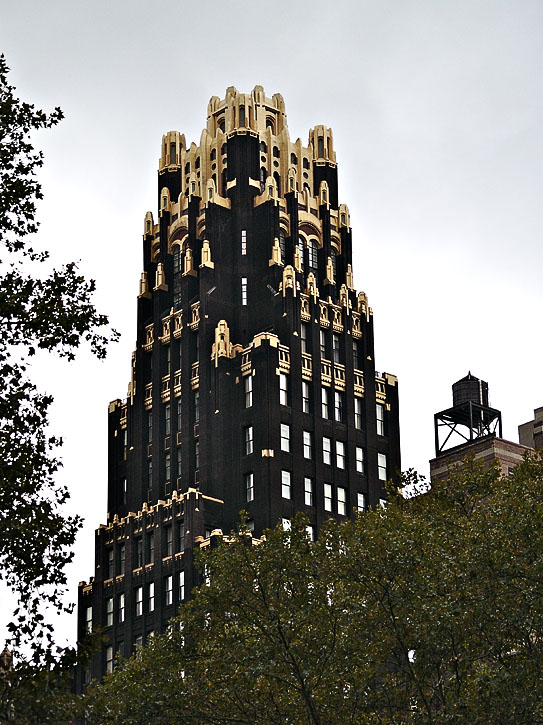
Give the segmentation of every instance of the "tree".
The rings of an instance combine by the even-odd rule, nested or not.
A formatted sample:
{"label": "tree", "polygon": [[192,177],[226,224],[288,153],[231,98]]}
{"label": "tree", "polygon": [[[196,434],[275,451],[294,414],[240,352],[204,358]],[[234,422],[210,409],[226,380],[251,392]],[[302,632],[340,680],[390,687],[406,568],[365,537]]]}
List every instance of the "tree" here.
{"label": "tree", "polygon": [[[89,722],[130,723],[445,723],[543,723],[543,455],[521,462],[511,477],[503,477],[497,468],[487,470],[470,459],[446,480],[434,483],[429,493],[408,500],[392,489],[386,509],[360,513],[353,522],[329,521],[314,544],[308,540],[304,516],[296,518],[290,531],[273,530],[257,545],[243,529],[202,555],[210,585],[199,587],[166,633],[156,637],[132,659],[119,662],[115,671],[89,693],[85,706]],[[418,483],[412,474],[404,482]]]}
{"label": "tree", "polygon": [[0,372],[2,382],[0,389],[0,580],[6,582],[18,599],[18,607],[9,626],[12,647],[16,648],[25,643],[32,646],[32,663],[48,668],[52,666],[52,628],[45,623],[43,612],[48,606],[63,611],[62,596],[65,583],[64,565],[72,559],[71,549],[80,523],[79,516],[64,517],[61,510],[69,491],[56,483],[54,475],[61,464],[56,454],[62,440],[48,433],[48,410],[53,398],[38,391],[29,378],[30,361],[39,349],[72,360],[81,342],[87,342],[98,357],[104,357],[108,339],[116,338],[116,333],[105,330],[109,319],[96,311],[91,300],[95,285],[81,277],[74,262],[52,270],[47,251],[36,249],[33,240],[37,229],[36,202],[43,197],[37,173],[43,162],[43,154],[33,148],[30,136],[34,130],[52,128],[63,118],[59,108],[48,114],[18,99],[7,78],[8,68],[3,54],[0,59]]}

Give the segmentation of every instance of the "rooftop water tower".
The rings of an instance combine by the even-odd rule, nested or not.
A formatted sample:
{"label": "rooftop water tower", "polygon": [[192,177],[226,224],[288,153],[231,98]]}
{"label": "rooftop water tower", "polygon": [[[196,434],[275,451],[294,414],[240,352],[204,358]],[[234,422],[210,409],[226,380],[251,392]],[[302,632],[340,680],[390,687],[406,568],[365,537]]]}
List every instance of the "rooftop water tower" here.
{"label": "rooftop water tower", "polygon": [[490,407],[488,403],[488,383],[479,379],[468,372],[467,376],[453,384],[453,407],[435,414],[434,419],[436,456],[454,447],[488,436],[495,436],[502,437],[502,429],[501,412]]}

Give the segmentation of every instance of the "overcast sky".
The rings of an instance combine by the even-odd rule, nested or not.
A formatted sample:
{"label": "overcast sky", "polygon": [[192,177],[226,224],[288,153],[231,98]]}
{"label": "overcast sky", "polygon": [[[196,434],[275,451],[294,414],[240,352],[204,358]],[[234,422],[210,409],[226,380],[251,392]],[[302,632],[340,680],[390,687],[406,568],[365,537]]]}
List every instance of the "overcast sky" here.
{"label": "overcast sky", "polygon": [[[198,143],[210,96],[223,96],[228,85],[245,92],[262,83],[268,96],[280,91],[285,99],[291,138],[307,142],[309,128],[321,123],[333,128],[339,170],[340,200],[349,206],[353,231],[355,287],[367,293],[374,311],[376,368],[399,375],[402,464],[426,474],[433,451],[433,414],[452,405],[451,384],[469,371],[489,382],[491,404],[503,411],[504,437],[518,441],[517,425],[531,418],[534,408],[543,405],[542,250],[543,2],[529,1],[430,0],[302,2],[298,0],[206,2],[116,0],[0,0],[0,46],[11,68],[10,79],[23,99],[48,109],[61,105],[66,117],[60,126],[35,138],[47,156],[42,176],[45,199],[39,206],[40,242],[59,261],[80,260],[82,273],[97,280],[96,303],[123,335],[102,364],[84,352],[73,365],[41,357],[34,367],[35,380],[56,399],[52,411],[53,430],[64,437],[64,467],[58,478],[72,490],[70,507],[86,517],[70,572],[71,598],[76,599],[77,582],[93,574],[94,529],[106,519],[107,403],[126,396],[135,331],[144,212],[156,209],[156,172],[162,132],[177,130]],[[75,620],[65,617],[58,627],[59,639],[75,640]]]}

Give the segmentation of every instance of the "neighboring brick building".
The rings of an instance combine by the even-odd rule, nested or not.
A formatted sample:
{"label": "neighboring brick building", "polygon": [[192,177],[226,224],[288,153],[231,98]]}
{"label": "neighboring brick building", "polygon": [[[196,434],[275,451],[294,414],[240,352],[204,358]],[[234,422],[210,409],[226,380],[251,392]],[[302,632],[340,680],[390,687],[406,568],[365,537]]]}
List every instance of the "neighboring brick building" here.
{"label": "neighboring brick building", "polygon": [[[459,464],[468,455],[473,454],[476,460],[482,460],[484,464],[489,465],[495,461],[499,462],[503,475],[509,475],[527,451],[533,450],[534,431],[541,431],[543,423],[543,408],[536,410],[536,420],[519,427],[519,435],[522,427],[524,434],[520,439],[520,444],[502,439],[501,412],[489,406],[488,384],[470,374],[453,385],[453,407],[435,414],[435,437],[436,457],[430,461],[430,480],[446,476],[449,467]],[[542,414],[538,419],[538,413]],[[459,441],[456,445],[450,445]]]}

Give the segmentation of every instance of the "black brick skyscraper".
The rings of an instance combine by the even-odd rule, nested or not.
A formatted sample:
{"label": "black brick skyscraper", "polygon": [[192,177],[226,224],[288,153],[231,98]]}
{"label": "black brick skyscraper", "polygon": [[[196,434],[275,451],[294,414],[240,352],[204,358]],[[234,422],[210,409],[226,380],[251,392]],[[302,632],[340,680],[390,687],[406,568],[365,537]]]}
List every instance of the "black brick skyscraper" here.
{"label": "black brick skyscraper", "polygon": [[256,536],[303,509],[308,515],[314,537],[328,516],[351,516],[355,509],[377,505],[384,496],[384,481],[400,468],[397,378],[375,372],[372,311],[364,293],[356,294],[353,285],[351,232],[348,207],[338,203],[337,169],[331,130],[319,125],[310,131],[308,147],[289,139],[283,99],[278,93],[268,99],[259,85],[248,95],[229,88],[223,101],[212,97],[199,146],[186,144],[184,136],[174,131],[163,137],[158,176],[158,219],[148,212],[144,220],[143,265],[138,302],[137,341],[127,399],[113,401],[109,408],[108,522],[97,530],[95,576],[79,590],[79,634],[101,625],[110,638],[82,678],[99,677],[110,668],[117,650],[127,656],[154,631],[161,631],[197,581],[192,552],[215,530],[229,531],[237,525],[240,510],[245,509]]}

